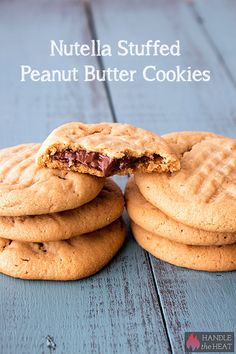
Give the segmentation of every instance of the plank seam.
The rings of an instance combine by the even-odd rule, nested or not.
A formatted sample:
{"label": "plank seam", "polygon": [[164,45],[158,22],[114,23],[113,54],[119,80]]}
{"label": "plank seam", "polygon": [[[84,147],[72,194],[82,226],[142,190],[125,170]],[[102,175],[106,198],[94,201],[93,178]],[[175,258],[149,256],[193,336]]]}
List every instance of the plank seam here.
{"label": "plank seam", "polygon": [[[145,257],[147,258],[149,266],[150,272],[153,282],[156,294],[157,300],[160,310],[162,320],[163,324],[163,328],[165,332],[169,349],[169,354],[173,354],[173,351],[170,338],[166,320],[165,317],[161,302],[160,297],[159,291],[157,286],[152,265],[150,258],[150,257],[146,251],[145,252]],[[90,1],[84,1],[84,6],[87,17],[89,27],[91,36],[92,39],[97,40],[98,38],[96,29],[95,25],[94,16],[92,10]],[[108,101],[112,116],[114,122],[118,122],[118,120],[116,116],[113,102],[110,90],[108,85],[106,81],[103,82]],[[105,68],[102,57],[97,57],[98,65],[100,69],[100,70],[104,70]]]}
{"label": "plank seam", "polygon": [[[145,252],[145,257],[147,258],[151,275],[153,282],[156,294],[158,304],[160,309],[162,321],[163,323],[163,328],[166,334],[167,341],[169,348],[169,354],[173,354],[173,352],[169,335],[167,327],[167,324],[165,319],[163,310],[161,305],[159,292],[157,286],[151,263],[150,258],[146,251]],[[90,31],[92,39],[97,40],[98,38],[96,29],[95,24],[94,17],[91,6],[90,1],[85,0],[84,3],[85,10],[87,17]],[[107,95],[108,101],[112,116],[114,122],[118,122],[115,112],[114,106],[110,90],[108,85],[106,81],[104,81],[103,83]],[[97,57],[97,59],[100,70],[104,70],[105,68],[102,58],[103,57]]]}
{"label": "plank seam", "polygon": [[145,251],[145,256],[147,257],[151,274],[156,292],[158,302],[161,313],[161,317],[163,322],[163,326],[166,333],[167,341],[169,345],[170,351],[170,352],[168,353],[173,354],[173,349],[171,343],[170,335],[168,329],[167,322],[165,318],[164,309],[163,311],[161,300],[160,293],[158,288],[154,271],[152,263],[150,254],[149,253]]}
{"label": "plank seam", "polygon": [[214,51],[217,58],[222,65],[223,68],[227,76],[233,85],[236,90],[236,81],[233,76],[230,69],[225,61],[214,40],[212,37],[204,24],[204,21],[200,14],[197,10],[194,4],[189,2],[188,5],[192,14],[202,31],[205,36],[206,39],[213,50]]}
{"label": "plank seam", "polygon": [[[91,39],[97,40],[98,38],[95,26],[95,23],[93,14],[90,2],[85,0],[84,3],[85,12],[87,16],[89,31],[90,29]],[[117,119],[110,91],[107,81],[106,79],[105,81],[101,82],[103,83],[106,94],[107,95],[108,103],[111,113],[113,121],[117,123]],[[105,68],[102,57],[98,55],[97,59],[98,65],[100,70],[105,70]],[[97,43],[95,46],[97,53]],[[107,75],[104,76],[107,77]]]}

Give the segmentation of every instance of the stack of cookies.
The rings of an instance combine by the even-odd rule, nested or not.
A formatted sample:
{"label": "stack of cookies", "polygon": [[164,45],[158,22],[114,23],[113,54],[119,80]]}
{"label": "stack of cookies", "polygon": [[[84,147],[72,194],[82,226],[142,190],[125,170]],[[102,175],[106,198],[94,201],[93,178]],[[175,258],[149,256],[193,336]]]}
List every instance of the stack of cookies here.
{"label": "stack of cookies", "polygon": [[98,124],[85,124],[76,122],[63,125],[52,132],[42,145],[36,144],[27,144],[5,149],[0,152],[0,272],[19,278],[65,280],[79,279],[95,273],[108,263],[121,247],[125,238],[125,230],[121,217],[124,206],[123,196],[118,186],[107,177],[117,174],[123,175],[138,172],[173,172],[179,169],[179,160],[169,147],[165,140],[153,133],[125,124],[104,123]]}
{"label": "stack of cookies", "polygon": [[215,271],[228,271],[236,269],[236,140],[208,133],[184,132],[171,134],[164,136],[168,144],[177,154],[182,165],[179,172],[159,174],[155,173],[145,174],[137,174],[129,180],[126,189],[126,199],[128,212],[132,222],[132,229],[135,238],[140,245],[156,257],[175,265],[198,270]]}
{"label": "stack of cookies", "polygon": [[109,177],[115,174],[123,175],[134,174],[127,184],[126,191],[127,210],[132,221],[133,233],[138,243],[156,257],[176,265],[199,270],[223,271],[236,269],[236,141],[215,134],[186,132],[169,134],[162,138],[151,132],[125,124],[108,123],[94,124],[85,124],[76,122],[64,125],[52,132],[42,145],[36,144],[27,144],[0,150],[0,272],[19,278],[65,280],[79,279],[94,274],[108,263],[121,247],[125,239],[125,229],[121,217],[125,205],[121,190]]}
{"label": "stack of cookies", "polygon": [[32,279],[43,279],[64,280],[79,279],[95,273],[107,264],[122,246],[125,238],[125,228],[120,218],[124,207],[124,202],[122,193],[118,186],[111,180],[85,174],[38,167],[35,161],[40,145],[36,144],[27,144],[1,150],[0,155],[0,258],[0,272],[19,278]]}

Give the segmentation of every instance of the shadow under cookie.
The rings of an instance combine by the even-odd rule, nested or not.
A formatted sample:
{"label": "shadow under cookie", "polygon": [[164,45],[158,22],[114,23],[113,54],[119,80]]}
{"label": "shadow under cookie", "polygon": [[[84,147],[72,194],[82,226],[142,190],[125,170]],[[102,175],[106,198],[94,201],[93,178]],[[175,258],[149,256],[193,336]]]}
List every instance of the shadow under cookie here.
{"label": "shadow under cookie", "polygon": [[148,231],[173,241],[191,245],[195,245],[208,246],[229,244],[236,243],[236,232],[232,233],[215,232],[207,231],[191,227],[175,220],[168,216],[159,209],[150,203],[143,197],[136,184],[133,177],[131,177],[126,186],[125,194],[127,210],[130,217],[136,224]]}
{"label": "shadow under cookie", "polygon": [[2,238],[28,242],[43,242],[63,240],[71,238],[75,236],[94,231],[110,224],[121,216],[124,208],[124,200],[122,192],[116,183],[110,179],[106,179],[104,186],[102,190],[95,199],[75,209],[55,213],[31,216],[9,217],[0,216],[0,234]]}
{"label": "shadow under cookie", "polygon": [[223,271],[229,271],[236,270],[236,244],[220,246],[199,246],[187,245],[172,241],[157,235],[149,232],[132,222],[131,225],[134,237],[139,245],[154,256],[162,260],[174,265],[191,269],[214,272]]}
{"label": "shadow under cookie", "polygon": [[102,269],[115,255],[121,247],[125,239],[125,227],[122,218],[118,220],[102,229],[64,241],[39,243],[12,241],[4,239],[0,239],[0,272],[16,278],[46,280],[75,280],[90,276]]}

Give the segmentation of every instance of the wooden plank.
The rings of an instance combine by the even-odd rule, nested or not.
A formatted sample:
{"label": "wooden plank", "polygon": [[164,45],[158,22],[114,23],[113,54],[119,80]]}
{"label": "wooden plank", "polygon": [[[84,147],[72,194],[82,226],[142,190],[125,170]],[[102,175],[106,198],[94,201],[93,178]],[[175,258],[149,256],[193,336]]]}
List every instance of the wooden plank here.
{"label": "wooden plank", "polygon": [[[179,38],[183,48],[183,54],[177,61],[165,58],[116,57],[103,57],[104,68],[113,67],[139,69],[146,65],[157,65],[162,68],[178,64],[183,66],[190,65],[201,69],[208,68],[212,71],[212,79],[210,83],[166,84],[151,84],[139,79],[137,82],[125,83],[110,82],[108,85],[117,120],[121,122],[129,122],[160,133],[178,130],[206,130],[231,136],[235,136],[236,132],[235,118],[236,114],[236,92],[233,85],[215,52],[198,23],[188,4],[178,1],[140,1],[134,0],[128,3],[122,0],[113,5],[107,0],[97,1],[92,2],[92,13],[98,38],[107,43],[111,43],[114,47],[119,39],[131,40],[135,43],[140,43],[150,39],[160,39],[164,42],[170,43]],[[236,309],[234,305],[236,290],[236,273],[221,273],[213,274],[188,270],[172,266],[150,257],[154,275],[164,314],[172,349],[174,353],[178,354],[184,352],[184,331],[233,331],[235,327]]]}
{"label": "wooden plank", "polygon": [[[131,239],[122,250],[112,263],[94,277],[77,282],[39,282],[15,280],[5,276],[1,276],[0,293],[0,312],[1,316],[0,327],[0,352],[5,354],[57,353],[68,353],[72,354],[83,353],[156,353],[156,349],[163,354],[168,352],[168,347],[160,318],[160,309],[156,297],[154,284],[152,279],[149,275],[150,270],[148,258],[144,254]],[[56,351],[50,350],[50,342],[47,338],[51,338],[56,345]]]}
{"label": "wooden plank", "polygon": [[184,331],[230,331],[235,332],[236,328],[235,316],[236,314],[235,306],[236,290],[235,284],[236,276],[235,272],[217,273],[200,272],[176,267],[151,257],[154,272],[161,298],[161,302],[166,320],[168,324],[168,329],[171,333],[170,340],[175,353],[184,352]]}
{"label": "wooden plank", "polygon": [[1,52],[0,60],[1,68],[1,76],[0,89],[2,93],[0,99],[0,106],[1,118],[0,122],[1,138],[0,145],[4,146],[33,141],[42,141],[53,128],[67,121],[81,120],[86,122],[112,120],[103,85],[95,82],[86,83],[82,81],[69,83],[65,82],[46,83],[34,82],[20,82],[20,65],[29,65],[33,68],[40,70],[47,69],[70,69],[74,67],[82,69],[83,65],[97,65],[95,58],[78,56],[66,57],[50,57],[50,39],[58,40],[63,39],[65,43],[81,42],[90,40],[90,34],[84,9],[77,1],[69,1],[66,6],[61,2],[42,0],[38,5],[33,2],[25,1],[21,2],[13,1],[9,2],[5,1],[1,2],[0,23],[0,29],[1,43],[4,43],[4,48]]}
{"label": "wooden plank", "polygon": [[[23,281],[1,276],[0,289],[0,352],[6,354],[58,353],[83,354],[90,353],[155,353],[156,347],[159,353],[168,353],[168,344],[162,319],[154,282],[150,272],[150,263],[144,252],[130,239],[119,254],[110,265],[93,277],[79,282],[49,282]],[[87,122],[112,121],[112,119],[103,84],[94,82],[93,83],[20,84],[18,80],[20,64],[29,64],[38,68],[64,68],[89,64],[97,66],[95,58],[72,57],[55,59],[48,56],[48,44],[50,39],[63,39],[67,42],[82,41],[87,43],[90,39],[90,32],[83,3],[78,1],[48,1],[44,0],[35,2],[23,1],[4,1],[0,2],[0,42],[5,44],[0,56],[1,79],[0,84],[1,91],[0,104],[0,145],[4,146],[31,141],[39,141],[45,138],[49,131],[56,126],[69,120],[81,120]]]}
{"label": "wooden plank", "polygon": [[236,70],[235,59],[236,45],[235,41],[236,25],[236,2],[233,0],[218,0],[214,1],[214,7],[212,7],[212,2],[200,0],[201,1],[193,1],[191,4],[199,21],[203,28],[206,32],[213,47],[217,50],[218,54],[223,66],[225,65],[226,69],[236,85]]}
{"label": "wooden plank", "polygon": [[[178,83],[172,82],[160,83],[146,82],[139,76],[135,82],[128,83],[116,82],[110,82],[109,85],[116,114],[120,121],[132,122],[136,121],[141,127],[151,127],[161,134],[170,131],[193,130],[208,130],[233,136],[232,128],[235,124],[235,88],[228,78],[213,50],[209,44],[199,26],[198,22],[193,18],[191,10],[187,4],[183,2],[167,0],[148,0],[144,2],[135,0],[129,2],[121,1],[115,4],[109,4],[109,0],[101,0],[92,2],[98,38],[109,43],[115,48],[118,40],[123,39],[137,43],[144,43],[149,39],[159,39],[170,44],[179,38],[182,49],[182,55],[176,59],[175,57],[123,57],[115,55],[103,58],[105,67],[112,67],[141,70],[148,65],[155,65],[160,68],[170,69],[178,65],[184,68],[190,66],[201,70],[206,69],[211,70],[211,81],[207,83]],[[226,127],[225,123],[226,119],[228,123]]]}

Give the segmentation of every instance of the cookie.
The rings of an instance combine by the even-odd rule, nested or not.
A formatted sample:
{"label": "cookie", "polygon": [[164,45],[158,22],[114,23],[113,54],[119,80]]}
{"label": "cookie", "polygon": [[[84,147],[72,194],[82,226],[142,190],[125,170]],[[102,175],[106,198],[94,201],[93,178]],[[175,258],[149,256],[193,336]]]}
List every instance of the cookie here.
{"label": "cookie", "polygon": [[63,240],[71,238],[75,236],[93,231],[104,227],[111,223],[120,217],[124,208],[124,200],[123,195],[119,187],[112,180],[107,179],[102,190],[96,198],[90,202],[78,208],[57,213],[46,214],[42,215],[30,216],[8,217],[0,216],[0,234],[2,238],[30,242],[43,242]]}
{"label": "cookie", "polygon": [[75,280],[87,277],[97,272],[101,269],[111,260],[121,247],[125,239],[125,228],[121,219],[120,219],[102,229],[80,236],[68,240],[43,243],[37,243],[14,241],[4,239],[0,239],[0,272],[15,277],[25,279],[62,280]]}
{"label": "cookie", "polygon": [[236,244],[220,246],[203,246],[187,245],[172,241],[147,231],[134,223],[132,223],[132,230],[135,238],[139,245],[156,257],[162,260],[177,266],[198,270],[211,271],[209,272],[227,271],[236,270]]}
{"label": "cookie", "polygon": [[136,224],[148,231],[171,240],[182,243],[192,245],[203,245],[207,246],[214,245],[220,245],[236,243],[236,233],[228,233],[212,232],[193,228],[178,222],[168,216],[150,203],[143,197],[134,181],[133,177],[128,180],[125,193],[127,209],[129,216]]}
{"label": "cookie", "polygon": [[199,133],[199,141],[197,141],[197,133],[195,133],[192,145],[191,138],[194,133],[175,133],[165,136],[166,141],[177,149],[179,141],[186,141],[186,144],[180,143],[179,155],[181,153],[181,170],[175,173],[159,174],[139,174],[135,175],[135,179],[140,191],[147,200],[168,215],[178,221],[187,225],[208,231],[219,232],[236,232],[236,140],[215,135],[203,134]]}
{"label": "cookie", "polygon": [[51,213],[76,208],[94,199],[101,190],[105,180],[93,176],[70,172],[40,168],[35,162],[36,155],[40,146],[39,144],[26,144],[0,150],[0,216],[12,216],[33,215]]}
{"label": "cookie", "polygon": [[116,174],[125,175],[129,173],[144,172],[156,172],[175,171],[179,169],[179,161],[175,154],[161,137],[149,131],[126,124],[112,123],[86,124],[74,122],[59,127],[52,132],[43,144],[38,154],[37,161],[41,167],[57,168],[66,170],[92,174],[100,177],[109,176]]}

